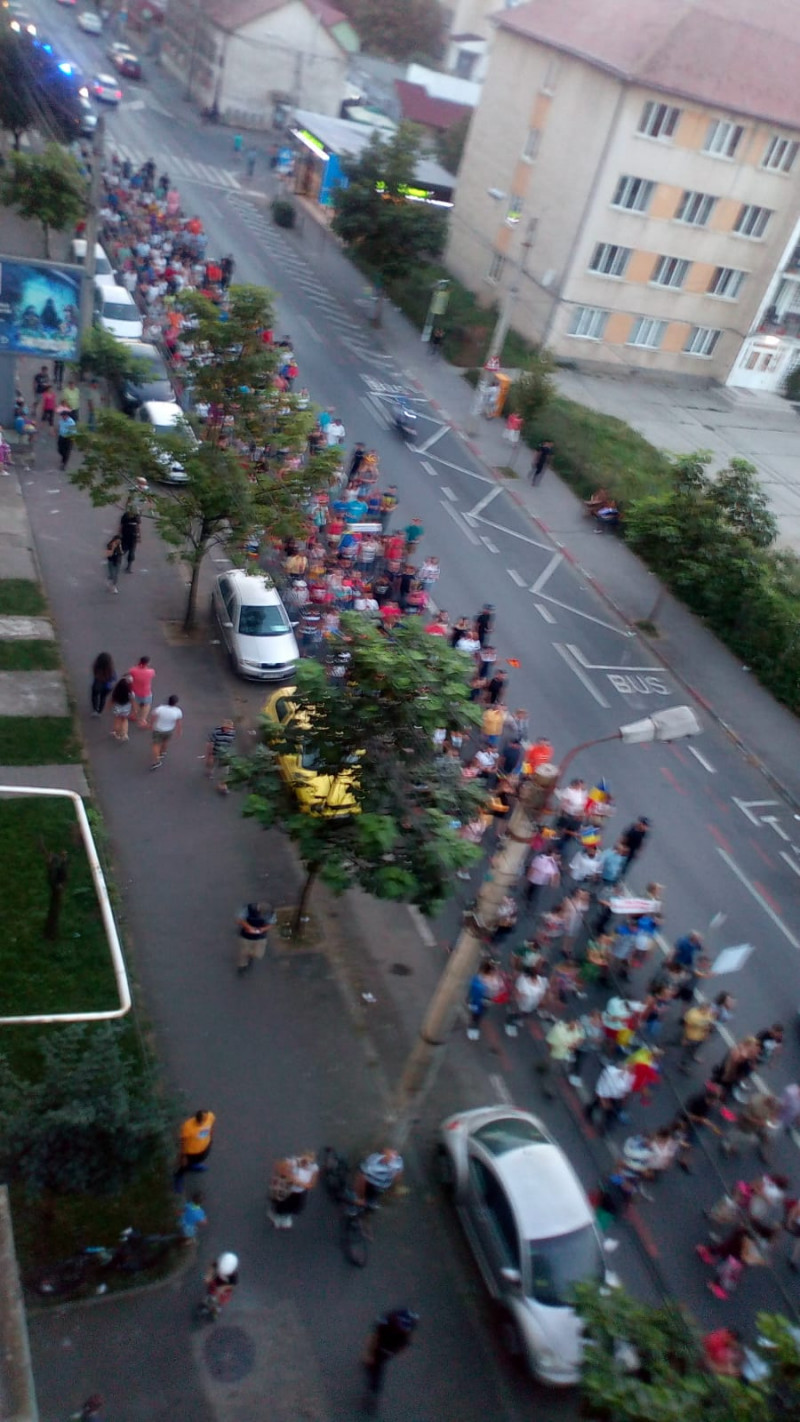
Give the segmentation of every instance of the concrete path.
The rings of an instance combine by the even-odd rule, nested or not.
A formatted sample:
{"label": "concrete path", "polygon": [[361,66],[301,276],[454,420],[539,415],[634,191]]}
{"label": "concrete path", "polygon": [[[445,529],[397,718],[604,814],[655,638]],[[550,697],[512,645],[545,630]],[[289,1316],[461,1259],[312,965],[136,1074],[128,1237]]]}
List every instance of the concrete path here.
{"label": "concrete path", "polygon": [[7,787],[24,786],[69,790],[87,799],[91,793],[85,773],[81,766],[73,764],[59,765],[21,766],[0,766],[0,795]]}

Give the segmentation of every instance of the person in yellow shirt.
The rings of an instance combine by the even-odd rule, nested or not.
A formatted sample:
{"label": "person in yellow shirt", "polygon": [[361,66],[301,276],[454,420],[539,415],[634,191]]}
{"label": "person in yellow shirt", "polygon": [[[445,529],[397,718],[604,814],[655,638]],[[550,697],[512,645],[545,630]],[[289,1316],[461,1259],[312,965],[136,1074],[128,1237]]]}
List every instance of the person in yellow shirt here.
{"label": "person in yellow shirt", "polygon": [[688,1072],[690,1063],[698,1060],[700,1049],[710,1036],[715,1026],[716,1016],[713,1004],[708,1002],[698,1002],[687,1010],[684,1016],[679,1069],[683,1072]]}
{"label": "person in yellow shirt", "polygon": [[180,1129],[179,1144],[179,1160],[174,1182],[176,1189],[181,1189],[183,1175],[187,1172],[206,1168],[206,1162],[212,1146],[215,1115],[212,1111],[198,1110],[183,1123]]}
{"label": "person in yellow shirt", "polygon": [[483,736],[489,746],[495,747],[499,744],[505,721],[505,711],[503,707],[498,705],[491,705],[486,707],[482,719],[481,728]]}

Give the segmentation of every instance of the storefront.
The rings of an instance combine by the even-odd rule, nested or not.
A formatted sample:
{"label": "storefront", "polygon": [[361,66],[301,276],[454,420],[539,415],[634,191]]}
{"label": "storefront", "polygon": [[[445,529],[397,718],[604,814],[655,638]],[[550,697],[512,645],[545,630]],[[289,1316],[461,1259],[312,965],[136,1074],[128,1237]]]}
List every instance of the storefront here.
{"label": "storefront", "polygon": [[[345,182],[342,166],[343,160],[359,157],[376,132],[386,138],[385,128],[296,109],[290,127],[296,150],[294,189],[297,194],[317,201],[324,206],[332,205],[335,188]],[[421,158],[417,165],[414,183],[409,185],[405,194],[410,201],[420,201],[448,208],[452,206],[456,179],[439,164],[430,158]]]}

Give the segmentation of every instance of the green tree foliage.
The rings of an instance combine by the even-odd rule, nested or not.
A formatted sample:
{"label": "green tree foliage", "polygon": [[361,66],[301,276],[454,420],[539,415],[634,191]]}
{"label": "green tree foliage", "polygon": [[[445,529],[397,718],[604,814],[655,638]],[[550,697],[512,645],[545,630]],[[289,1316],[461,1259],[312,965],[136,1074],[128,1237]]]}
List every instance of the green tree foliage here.
{"label": "green tree foliage", "polygon": [[[389,637],[355,613],[342,617],[346,663],[344,675],[330,675],[330,668],[308,659],[296,667],[296,688],[291,695],[299,714],[281,726],[264,719],[264,741],[250,761],[240,763],[234,780],[249,790],[244,812],[268,828],[278,824],[292,838],[308,875],[298,912],[298,922],[316,874],[338,894],[355,883],[378,897],[415,903],[426,913],[434,913],[452,891],[454,872],[475,859],[479,852],[458,836],[458,824],[471,820],[482,792],[463,781],[458,764],[435,754],[432,735],[437,727],[454,728],[475,722],[479,714],[468,698],[464,659],[413,621],[398,625]],[[324,776],[350,777],[360,813],[343,816],[301,812],[293,790],[280,773],[279,756],[301,754]]]}
{"label": "green tree foliage", "polygon": [[342,7],[351,19],[365,50],[400,62],[437,59],[441,56],[444,19],[441,7],[435,0],[374,0],[344,0]]}
{"label": "green tree foliage", "polygon": [[419,130],[413,125],[403,123],[388,141],[375,134],[359,158],[342,164],[349,183],[336,190],[333,230],[371,271],[383,282],[399,279],[435,258],[443,251],[446,238],[446,221],[441,211],[424,203],[407,201],[402,190],[416,183],[415,170],[421,151]]}
{"label": "green tree foliage", "polygon": [[82,334],[79,360],[79,374],[82,379],[89,376],[107,381],[110,386],[116,386],[126,379],[145,379],[149,369],[147,362],[134,355],[130,343],[116,338],[100,325],[93,325]]}
{"label": "green tree foliage", "polygon": [[472,113],[464,115],[443,132],[437,135],[436,146],[439,159],[448,172],[454,175],[458,173],[463,156]]}
{"label": "green tree foliage", "polygon": [[526,367],[511,388],[509,402],[510,409],[523,417],[523,432],[527,434],[528,429],[545,411],[555,392],[553,376],[555,364],[547,351],[540,350],[526,362]]}
{"label": "green tree foliage", "polygon": [[72,155],[55,144],[49,144],[42,154],[13,152],[8,165],[0,176],[0,199],[8,206],[15,207],[24,219],[40,221],[44,237],[45,256],[50,257],[50,230],[62,231],[71,226],[86,212],[87,186]]}
{"label": "green tree foliage", "polygon": [[35,1081],[17,1077],[5,1058],[0,1057],[0,1159],[11,1178],[20,1180],[30,1194],[110,1193],[119,1191],[163,1148],[164,1124],[136,1066],[120,1046],[120,1027],[110,1024],[60,1028],[40,1041],[41,1070]]}
{"label": "green tree foliage", "polygon": [[13,134],[14,146],[17,150],[22,133],[35,128],[44,136],[67,142],[80,133],[81,111],[74,80],[59,69],[56,56],[48,52],[26,32],[17,33],[6,26],[5,21],[0,31],[0,127]]}

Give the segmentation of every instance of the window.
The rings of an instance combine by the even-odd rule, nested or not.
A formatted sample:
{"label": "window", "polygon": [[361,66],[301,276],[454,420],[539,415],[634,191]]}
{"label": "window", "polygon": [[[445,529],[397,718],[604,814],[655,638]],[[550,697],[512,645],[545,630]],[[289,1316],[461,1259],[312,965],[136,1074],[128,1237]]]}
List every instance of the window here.
{"label": "window", "polygon": [[663,256],[658,259],[650,280],[656,285],[680,289],[683,285],[689,270],[690,265],[688,261],[667,256]]}
{"label": "window", "polygon": [[765,169],[776,172],[789,173],[792,168],[800,146],[796,141],[790,140],[779,135],[774,135],[768,145],[761,166]]}
{"label": "window", "polygon": [[741,289],[746,273],[740,270],[724,267],[717,267],[710,281],[708,290],[709,294],[719,297],[723,297],[732,300],[737,297]]}
{"label": "window", "polygon": [[685,353],[703,357],[710,357],[713,353],[721,333],[719,330],[709,328],[693,327],[690,332],[683,349]]}
{"label": "window", "polygon": [[549,95],[554,93],[558,79],[561,65],[559,59],[552,59],[548,64],[542,85],[542,92]]}
{"label": "window", "polygon": [[529,130],[522,153],[522,156],[525,161],[534,162],[538,154],[541,138],[541,130],[534,128]]}
{"label": "window", "polygon": [[677,220],[689,225],[704,226],[708,223],[715,206],[716,198],[699,192],[685,191],[676,215]]}
{"label": "window", "polygon": [[238,632],[244,636],[266,637],[284,635],[291,628],[288,619],[284,614],[281,606],[243,604],[240,610]]}
{"label": "window", "polygon": [[647,102],[644,106],[637,131],[641,134],[653,138],[665,140],[670,139],[673,135],[681,113],[679,108],[655,102]]}
{"label": "window", "polygon": [[668,324],[666,321],[643,317],[636,320],[627,342],[628,345],[656,349],[660,347]]}
{"label": "window", "polygon": [[752,204],[744,204],[741,208],[733,230],[738,234],[749,238],[758,239],[764,235],[769,221],[772,214],[771,210]]}
{"label": "window", "polygon": [[491,1229],[497,1251],[506,1267],[521,1268],[521,1253],[519,1239],[511,1205],[499,1181],[492,1171],[481,1161],[472,1156],[469,1163],[470,1183],[480,1205],[485,1211],[485,1217]]}
{"label": "window", "polygon": [[508,1117],[494,1120],[474,1132],[474,1136],[487,1151],[494,1156],[501,1156],[508,1152],[535,1144],[548,1143],[548,1139],[533,1122],[521,1117]]}
{"label": "window", "polygon": [[744,132],[744,127],[724,120],[713,120],[709,125],[703,150],[706,154],[722,158],[733,159]]}
{"label": "window", "polygon": [[492,283],[496,283],[500,280],[505,264],[505,259],[502,254],[495,252],[492,257],[487,274],[487,280]]}
{"label": "window", "polygon": [[612,206],[632,211],[644,212],[648,209],[655,187],[653,182],[642,178],[627,176],[622,176],[619,180],[612,201]]}
{"label": "window", "polygon": [[506,224],[510,226],[516,226],[520,220],[523,208],[523,201],[521,197],[513,196],[509,200],[509,204],[505,220]]}
{"label": "window", "polygon": [[631,249],[618,245],[599,243],[595,248],[589,264],[589,270],[596,274],[620,278],[624,276],[631,254]]}
{"label": "window", "polygon": [[609,312],[603,309],[588,307],[578,307],[573,314],[569,329],[568,334],[586,339],[600,340],[603,336],[608,318]]}

